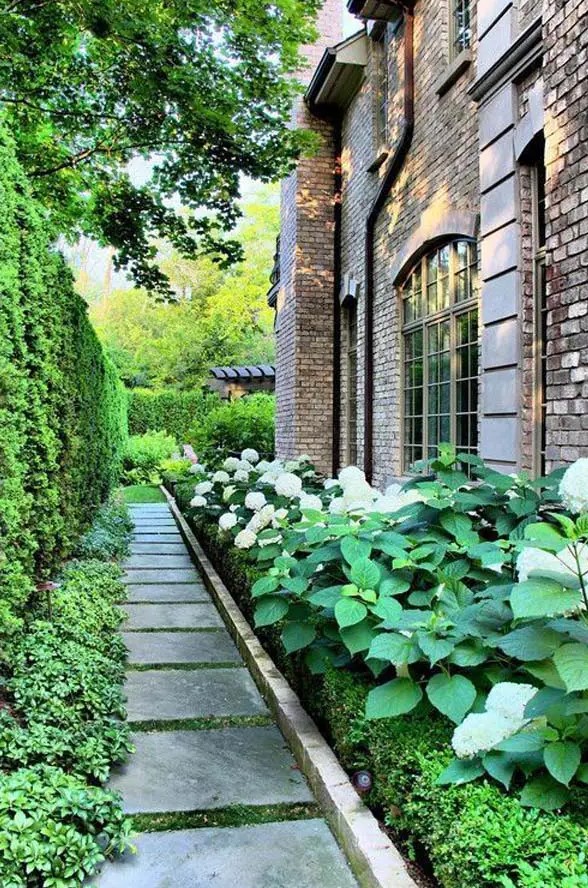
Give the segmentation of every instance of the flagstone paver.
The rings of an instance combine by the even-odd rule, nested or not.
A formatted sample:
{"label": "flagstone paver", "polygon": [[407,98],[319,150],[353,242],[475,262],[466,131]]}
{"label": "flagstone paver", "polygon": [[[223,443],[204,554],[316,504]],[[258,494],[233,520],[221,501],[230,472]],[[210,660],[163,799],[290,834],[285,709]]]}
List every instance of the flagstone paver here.
{"label": "flagstone paver", "polygon": [[170,664],[193,664],[225,662],[241,662],[241,658],[228,633],[224,629],[213,632],[127,632],[122,634],[129,653],[129,665]]}
{"label": "flagstone paver", "polygon": [[160,720],[192,719],[210,717],[265,715],[268,710],[251,677],[245,669],[203,669],[193,671],[177,670],[150,670],[129,673],[125,687],[128,717],[130,721],[149,721],[155,717]]}
{"label": "flagstone paver", "polygon": [[205,828],[196,830],[143,834],[137,838],[137,856],[127,855],[125,859],[110,869],[100,883],[100,888],[146,888],[153,886],[180,888],[352,888],[356,885],[326,824],[317,818],[305,821],[275,823],[223,829]]}
{"label": "flagstone paver", "polygon": [[154,629],[183,628],[192,626],[200,628],[223,628],[224,624],[217,610],[212,603],[184,604],[164,603],[151,603],[147,604],[127,604],[124,609],[128,617],[124,625],[126,629]]}
{"label": "flagstone paver", "polygon": [[144,602],[164,603],[169,602],[202,602],[211,601],[210,597],[203,584],[196,582],[192,583],[156,584],[139,584],[127,586],[129,603]]}
{"label": "flagstone paver", "polygon": [[[123,638],[128,649],[127,704],[129,720],[137,724],[133,739],[137,751],[126,765],[112,772],[109,786],[122,794],[125,811],[144,815],[274,806],[282,813],[289,804],[311,804],[315,800],[278,727],[268,723],[269,712],[190,559],[169,509],[164,505],[133,505],[135,532],[130,556],[123,565],[129,600]],[[138,853],[109,864],[94,883],[101,888],[320,888],[356,888],[357,884],[326,823],[320,819],[281,821],[277,812],[276,821],[262,825],[191,829],[141,834],[136,841]],[[251,723],[251,716],[265,717],[261,723]],[[229,719],[226,727],[219,727],[218,719]]]}

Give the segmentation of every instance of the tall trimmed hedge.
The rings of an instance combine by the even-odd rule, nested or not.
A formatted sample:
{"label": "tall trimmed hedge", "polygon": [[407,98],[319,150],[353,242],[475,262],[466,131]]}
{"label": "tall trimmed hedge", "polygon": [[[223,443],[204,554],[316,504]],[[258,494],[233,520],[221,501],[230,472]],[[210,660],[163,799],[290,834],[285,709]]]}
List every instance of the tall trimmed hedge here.
{"label": "tall trimmed hedge", "polygon": [[126,399],[113,364],[107,360],[88,319],[84,301],[74,291],[72,277],[61,256],[50,250],[42,209],[31,199],[25,178],[16,161],[10,137],[0,125],[0,637],[15,629],[35,581],[48,575],[56,563],[70,553],[73,544],[118,477],[126,433]]}
{"label": "tall trimmed hedge", "polygon": [[187,392],[171,390],[154,391],[146,389],[128,390],[129,435],[140,435],[152,431],[165,431],[174,437],[178,444],[187,443],[189,430],[203,421],[206,415],[220,403],[218,396],[209,392],[195,391]]}

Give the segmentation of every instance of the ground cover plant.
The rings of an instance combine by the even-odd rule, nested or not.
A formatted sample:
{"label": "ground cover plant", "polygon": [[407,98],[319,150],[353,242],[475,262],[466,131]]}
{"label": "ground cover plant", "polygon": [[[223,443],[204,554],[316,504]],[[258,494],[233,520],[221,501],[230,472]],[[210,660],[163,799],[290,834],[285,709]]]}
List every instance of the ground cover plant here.
{"label": "ground cover plant", "polygon": [[[507,799],[520,828],[552,829],[550,821],[537,820],[537,810],[558,811],[567,807],[582,847],[563,862],[563,845],[553,854],[572,885],[584,885],[588,875],[583,855],[587,837],[585,821],[577,813],[586,799],[588,684],[585,585],[588,500],[585,461],[540,482],[504,476],[485,468],[476,457],[459,457],[447,446],[427,471],[402,490],[396,485],[383,494],[369,486],[354,466],[322,484],[308,463],[269,466],[237,467],[230,461],[220,472],[203,474],[191,497],[191,515],[213,549],[230,551],[231,573],[253,601],[257,626],[271,638],[280,637],[282,651],[330,686],[333,668],[344,668],[362,686],[361,707],[346,730],[349,736],[374,733],[380,723],[385,735],[430,718],[441,725],[433,762],[424,754],[418,766],[438,816],[452,798],[456,809],[481,787],[494,808]],[[522,861],[498,867],[502,880],[482,884],[556,885],[553,871],[535,855],[526,872]],[[460,843],[441,866],[438,835],[429,840],[430,852],[448,885],[458,885]],[[481,856],[471,872],[483,873]],[[423,809],[415,804],[413,824]],[[505,833],[496,839],[504,851]],[[368,758],[373,762],[373,738]]]}
{"label": "ground cover plant", "polygon": [[122,617],[119,607],[125,596],[120,569],[111,560],[127,551],[131,528],[129,516],[118,500],[102,508],[95,525],[81,539],[78,551],[86,557],[65,564],[56,584],[46,584],[29,602],[25,627],[11,638],[4,669],[0,721],[0,882],[4,888],[75,888],[107,857],[129,845],[130,823],[123,814],[119,797],[101,787],[114,763],[125,761],[132,748],[126,724],[122,688],[126,652],[118,630]]}

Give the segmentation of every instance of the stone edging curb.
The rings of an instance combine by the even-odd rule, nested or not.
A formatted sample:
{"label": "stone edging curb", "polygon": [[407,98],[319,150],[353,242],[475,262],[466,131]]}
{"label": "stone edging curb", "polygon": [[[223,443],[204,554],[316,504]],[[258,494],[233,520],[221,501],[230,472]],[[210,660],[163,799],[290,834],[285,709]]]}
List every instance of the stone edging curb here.
{"label": "stone edging curb", "polygon": [[335,755],[302,705],[299,699],[263,648],[185,520],[172,496],[162,487],[164,493],[190,552],[201,569],[206,584],[261,693],[265,698],[313,791],[362,888],[417,888],[407,869],[401,854],[380,828],[376,819],[360,799]]}

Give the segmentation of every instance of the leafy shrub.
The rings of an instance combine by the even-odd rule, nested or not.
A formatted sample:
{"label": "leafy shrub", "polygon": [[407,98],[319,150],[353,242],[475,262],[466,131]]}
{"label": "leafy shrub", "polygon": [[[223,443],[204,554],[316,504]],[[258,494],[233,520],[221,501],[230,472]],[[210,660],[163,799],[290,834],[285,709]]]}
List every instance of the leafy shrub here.
{"label": "leafy shrub", "polygon": [[160,473],[159,468],[162,461],[170,457],[176,448],[175,439],[163,431],[151,431],[145,434],[131,436],[128,440],[123,461],[123,480],[129,484],[155,484],[160,483]]}
{"label": "leafy shrub", "polygon": [[220,464],[227,453],[238,453],[247,448],[255,448],[264,455],[272,455],[274,448],[275,422],[275,398],[271,395],[259,393],[243,398],[223,403],[208,413],[201,422],[193,425],[188,436],[189,441],[194,447],[201,461],[214,465]]}
{"label": "leafy shrub", "polygon": [[[319,675],[311,675],[299,653],[287,654],[280,639],[280,624],[257,629],[262,641],[299,691],[307,707],[331,739],[340,760],[350,773],[362,768],[371,771],[374,786],[365,801],[383,815],[410,856],[415,843],[418,856],[425,848],[441,886],[449,888],[587,888],[588,868],[585,852],[588,841],[587,792],[575,789],[567,814],[542,812],[522,806],[516,797],[508,796],[500,786],[486,780],[461,786],[441,785],[436,781],[452,757],[449,746],[454,725],[431,708],[393,719],[367,720],[364,714],[367,695],[375,683],[372,676],[329,666]],[[200,540],[243,611],[251,617],[256,606],[250,592],[255,581],[267,574],[263,565],[255,564],[253,552],[235,548],[228,533],[219,534],[203,510],[189,510],[192,485],[184,484],[175,491],[182,508],[188,509]]]}
{"label": "leafy shrub", "polygon": [[96,516],[92,525],[79,541],[75,551],[76,557],[90,559],[95,558],[103,560],[118,559],[128,554],[130,540],[133,528],[133,524],[126,506],[119,497],[114,497],[101,507]]}
{"label": "leafy shrub", "polygon": [[203,422],[210,411],[219,406],[220,401],[217,395],[206,391],[178,391],[172,390],[154,391],[147,389],[135,389],[127,391],[128,407],[129,435],[143,435],[152,430],[165,431],[182,444],[186,441],[190,430]]}
{"label": "leafy shrub", "polygon": [[193,463],[188,459],[183,458],[177,459],[172,459],[161,461],[160,468],[161,474],[164,482],[174,483],[184,480],[190,476]]}
{"label": "leafy shrub", "polygon": [[45,216],[29,195],[28,186],[14,156],[12,143],[4,128],[0,127],[0,268],[0,476],[3,480],[0,495],[0,588],[0,616],[2,640],[18,629],[36,577],[45,577],[71,551],[82,529],[86,527],[100,502],[104,501],[120,470],[120,457],[126,436],[126,399],[113,366],[105,357],[88,320],[85,304],[73,289],[72,278],[62,258],[50,250]]}
{"label": "leafy shrub", "polygon": [[26,888],[34,886],[49,888],[79,888],[86,876],[91,875],[106,858],[125,849],[129,845],[130,821],[122,812],[119,799],[114,793],[89,785],[57,768],[38,764],[32,768],[21,768],[0,778],[0,884],[5,888]]}

